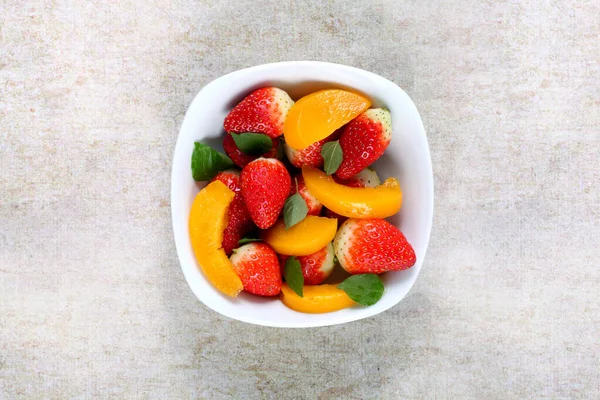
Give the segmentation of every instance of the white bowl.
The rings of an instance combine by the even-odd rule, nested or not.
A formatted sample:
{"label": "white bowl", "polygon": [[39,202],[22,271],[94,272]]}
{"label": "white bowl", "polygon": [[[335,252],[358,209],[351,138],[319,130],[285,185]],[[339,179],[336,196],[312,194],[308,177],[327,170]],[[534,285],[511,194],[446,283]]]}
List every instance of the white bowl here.
{"label": "white bowl", "polygon": [[[259,325],[278,327],[313,327],[339,324],[376,315],[395,305],[405,297],[416,280],[424,259],[430,235],[433,211],[433,180],[430,154],[422,121],[414,104],[406,93],[392,82],[380,76],[357,68],[322,62],[301,61],[260,65],[230,73],[211,82],[198,93],[186,113],[175,148],[172,171],[171,200],[173,227],[177,251],[185,278],[196,296],[207,306],[223,315],[237,320]],[[266,86],[277,86],[287,91],[294,100],[315,91],[327,88],[346,88],[368,95],[375,107],[386,107],[392,114],[393,132],[391,144],[375,166],[382,180],[389,176],[398,177],[404,194],[401,212],[388,220],[401,229],[416,252],[417,263],[407,271],[383,273],[385,293],[379,302],[369,307],[358,306],[326,314],[304,314],[288,309],[277,299],[262,298],[243,293],[236,300],[223,295],[206,280],[195,258],[188,233],[188,216],[194,198],[203,185],[195,182],[192,177],[190,163],[195,141],[201,141],[222,151],[223,121],[230,110],[252,90]]]}

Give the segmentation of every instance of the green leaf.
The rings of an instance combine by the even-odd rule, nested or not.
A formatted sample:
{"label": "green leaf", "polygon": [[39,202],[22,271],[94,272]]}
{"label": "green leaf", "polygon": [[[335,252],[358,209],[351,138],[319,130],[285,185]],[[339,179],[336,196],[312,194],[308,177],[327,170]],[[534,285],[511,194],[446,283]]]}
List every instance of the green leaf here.
{"label": "green leaf", "polygon": [[321,154],[324,160],[324,170],[327,175],[330,175],[336,172],[340,165],[343,159],[343,152],[339,144],[339,141],[332,141],[324,144],[321,150]]}
{"label": "green leaf", "polygon": [[306,216],[308,212],[308,207],[305,200],[300,194],[296,193],[288,198],[285,203],[283,211],[284,219],[284,223],[287,229],[302,221]]}
{"label": "green leaf", "polygon": [[194,180],[199,181],[207,181],[211,179],[219,172],[232,167],[233,163],[231,159],[228,156],[217,151],[208,146],[198,142],[195,142],[191,160],[191,167]]}
{"label": "green leaf", "polygon": [[284,269],[284,276],[286,281],[290,287],[298,296],[303,297],[303,291],[304,279],[302,271],[300,262],[293,255],[287,259]]}
{"label": "green leaf", "polygon": [[373,305],[379,301],[384,292],[384,286],[379,276],[375,274],[361,274],[351,276],[338,285],[338,287],[346,292],[351,299],[360,304],[367,306]]}
{"label": "green leaf", "polygon": [[250,155],[261,155],[269,151],[273,147],[272,139],[268,136],[264,134],[254,133],[243,133],[239,134],[231,133],[232,138],[233,138],[236,145],[243,153]]}
{"label": "green leaf", "polygon": [[238,241],[238,245],[241,246],[249,243],[262,241],[262,239],[256,238],[243,238]]}

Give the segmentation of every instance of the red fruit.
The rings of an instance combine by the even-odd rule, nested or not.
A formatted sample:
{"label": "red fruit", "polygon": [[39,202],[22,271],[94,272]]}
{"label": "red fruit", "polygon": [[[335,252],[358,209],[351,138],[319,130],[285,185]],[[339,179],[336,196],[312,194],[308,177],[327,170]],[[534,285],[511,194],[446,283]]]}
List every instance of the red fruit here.
{"label": "red fruit", "polygon": [[[304,285],[316,285],[320,284],[328,278],[333,271],[335,265],[334,260],[334,251],[332,243],[329,243],[326,247],[312,254],[305,256],[297,256],[296,258],[300,263],[304,279]],[[290,256],[283,255],[279,255],[282,274],[284,270],[286,261]]]}
{"label": "red fruit", "polygon": [[227,133],[223,140],[223,147],[228,156],[229,156],[236,165],[242,168],[252,161],[261,157],[268,158],[275,158],[277,155],[277,151],[281,139],[277,138],[272,139],[273,146],[270,151],[262,155],[249,155],[244,153],[239,149],[235,143],[231,134]]}
{"label": "red fruit", "polygon": [[336,218],[338,221],[338,227],[345,222],[348,218],[349,217],[342,216],[333,211],[326,208],[323,208],[323,216],[327,217],[328,218]]}
{"label": "red fruit", "polygon": [[323,167],[324,160],[321,154],[322,146],[328,141],[327,138],[312,144],[307,148],[300,150],[295,150],[285,143],[284,144],[285,154],[292,165],[298,168],[302,168],[302,166],[311,166],[317,168]]}
{"label": "red fruit", "polygon": [[[305,201],[308,207],[308,211],[307,215],[319,215],[323,206],[321,202],[316,199],[308,190],[304,181],[302,174],[298,174],[292,180],[290,196],[298,192]],[[296,181],[297,183],[297,189],[296,186]]]}
{"label": "red fruit", "polygon": [[229,207],[228,212],[228,223],[225,229],[222,243],[222,247],[225,251],[227,255],[231,254],[232,250],[238,247],[238,242],[252,229],[254,225],[244,202],[241,192],[240,175],[238,171],[234,170],[226,170],[219,173],[213,178],[211,182],[217,180],[223,182],[231,190],[235,193],[234,198]]}
{"label": "red fruit", "polygon": [[311,166],[317,168],[323,167],[324,160],[321,154],[321,151],[324,144],[330,141],[336,140],[339,136],[339,132],[337,131],[323,140],[314,143],[305,149],[299,150],[295,150],[285,143],[284,142],[284,147],[286,155],[291,164],[298,168],[302,168],[302,166]]}
{"label": "red fruit", "polygon": [[343,159],[341,164],[335,174],[338,178],[343,180],[348,179],[355,175],[370,165],[382,155],[389,144],[391,139],[392,130],[391,117],[389,111],[382,109],[369,109],[346,125],[339,139],[340,146],[343,152]]}
{"label": "red fruit", "polygon": [[271,247],[264,243],[260,242],[246,244],[235,250],[230,259],[235,271],[240,278],[242,282],[244,290],[255,295],[266,296],[275,296],[279,294],[281,290],[282,281],[279,263],[277,255]]}
{"label": "red fruit", "polygon": [[390,223],[382,219],[349,219],[341,226],[336,235],[334,242],[335,253],[342,267],[351,274],[373,273],[377,274],[388,271],[401,270],[409,268],[415,264],[416,260],[415,252],[400,230]]}
{"label": "red fruit", "polygon": [[367,168],[360,172],[356,175],[346,180],[341,180],[334,176],[334,180],[338,183],[345,185],[345,186],[363,188],[368,187],[373,188],[379,186],[381,183],[379,178],[375,170],[371,168]]}
{"label": "red fruit", "polygon": [[291,178],[283,163],[278,160],[271,158],[268,159],[260,158],[251,162],[245,166],[241,173],[241,192],[247,208],[253,221],[261,229],[266,229],[274,225],[277,220],[286,200],[289,195],[291,186]]}
{"label": "red fruit", "polygon": [[265,134],[272,138],[280,136],[283,132],[283,125],[288,112],[294,102],[285,91],[274,87],[266,87],[254,91],[233,108],[224,120],[224,128],[226,132],[241,133],[249,132]]}

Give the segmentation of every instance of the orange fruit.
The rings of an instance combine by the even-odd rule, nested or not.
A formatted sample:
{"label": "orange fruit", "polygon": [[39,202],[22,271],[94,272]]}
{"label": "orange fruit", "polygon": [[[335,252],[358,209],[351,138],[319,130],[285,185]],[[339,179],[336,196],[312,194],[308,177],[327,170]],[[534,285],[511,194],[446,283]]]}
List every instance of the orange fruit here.
{"label": "orange fruit", "polygon": [[299,312],[308,313],[325,313],[339,310],[350,307],[356,304],[345,292],[334,285],[327,284],[310,286],[303,286],[303,297],[298,296],[285,282],[282,286],[280,297],[283,303],[289,308]]}
{"label": "orange fruit", "polygon": [[308,191],[328,209],[340,215],[351,218],[385,218],[394,215],[400,210],[402,203],[402,193],[399,182],[394,178],[389,178],[382,184],[374,188],[365,188],[349,187],[338,183],[330,176],[315,168],[304,166],[301,171]]}
{"label": "orange fruit", "polygon": [[286,230],[283,219],[281,219],[272,227],[262,233],[263,240],[273,248],[277,253],[285,255],[302,256],[314,253],[324,248],[335,236],[337,228],[337,220],[329,218],[308,215],[304,220]]}
{"label": "orange fruit", "polygon": [[189,223],[190,240],[197,260],[205,276],[218,290],[227,295],[234,297],[243,289],[242,282],[235,272],[232,265],[221,246],[223,238],[223,233],[227,225],[227,212],[235,194],[222,181],[214,181],[201,190],[195,198],[190,212]]}
{"label": "orange fruit", "polygon": [[287,115],[284,125],[284,133],[285,141],[292,149],[301,150],[325,138],[344,125],[368,109],[371,104],[370,100],[363,96],[349,91],[337,89],[330,89],[316,92],[303,97],[292,106]]}

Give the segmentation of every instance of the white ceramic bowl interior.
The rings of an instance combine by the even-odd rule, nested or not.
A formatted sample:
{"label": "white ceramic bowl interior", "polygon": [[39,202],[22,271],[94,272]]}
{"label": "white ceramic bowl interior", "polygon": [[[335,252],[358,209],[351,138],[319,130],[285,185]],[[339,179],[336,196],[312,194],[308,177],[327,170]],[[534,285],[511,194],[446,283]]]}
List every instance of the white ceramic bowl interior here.
{"label": "white ceramic bowl interior", "polygon": [[[422,121],[414,104],[406,93],[392,82],[378,75],[356,68],[330,63],[302,61],[266,64],[237,71],[218,78],[204,87],[194,99],[185,116],[175,148],[172,172],[171,205],[175,242],[183,273],[193,292],[206,306],[230,318],[259,325],[278,327],[312,327],[339,324],[368,317],[383,312],[404,298],[416,280],[423,263],[430,235],[433,211],[433,180],[430,154]],[[414,248],[417,258],[416,264],[408,270],[382,274],[386,292],[378,303],[369,307],[358,306],[326,314],[303,314],[287,308],[277,298],[267,299],[243,293],[235,299],[222,295],[204,277],[195,258],[188,233],[188,216],[194,197],[204,185],[194,181],[191,174],[190,161],[195,141],[200,141],[222,151],[223,121],[228,112],[251,91],[264,86],[277,86],[287,91],[294,100],[318,90],[329,88],[344,88],[359,92],[369,97],[375,107],[385,107],[391,111],[393,127],[392,141],[385,153],[374,165],[381,179],[393,176],[399,179],[403,193],[403,205],[400,213],[387,220],[400,228]]]}

